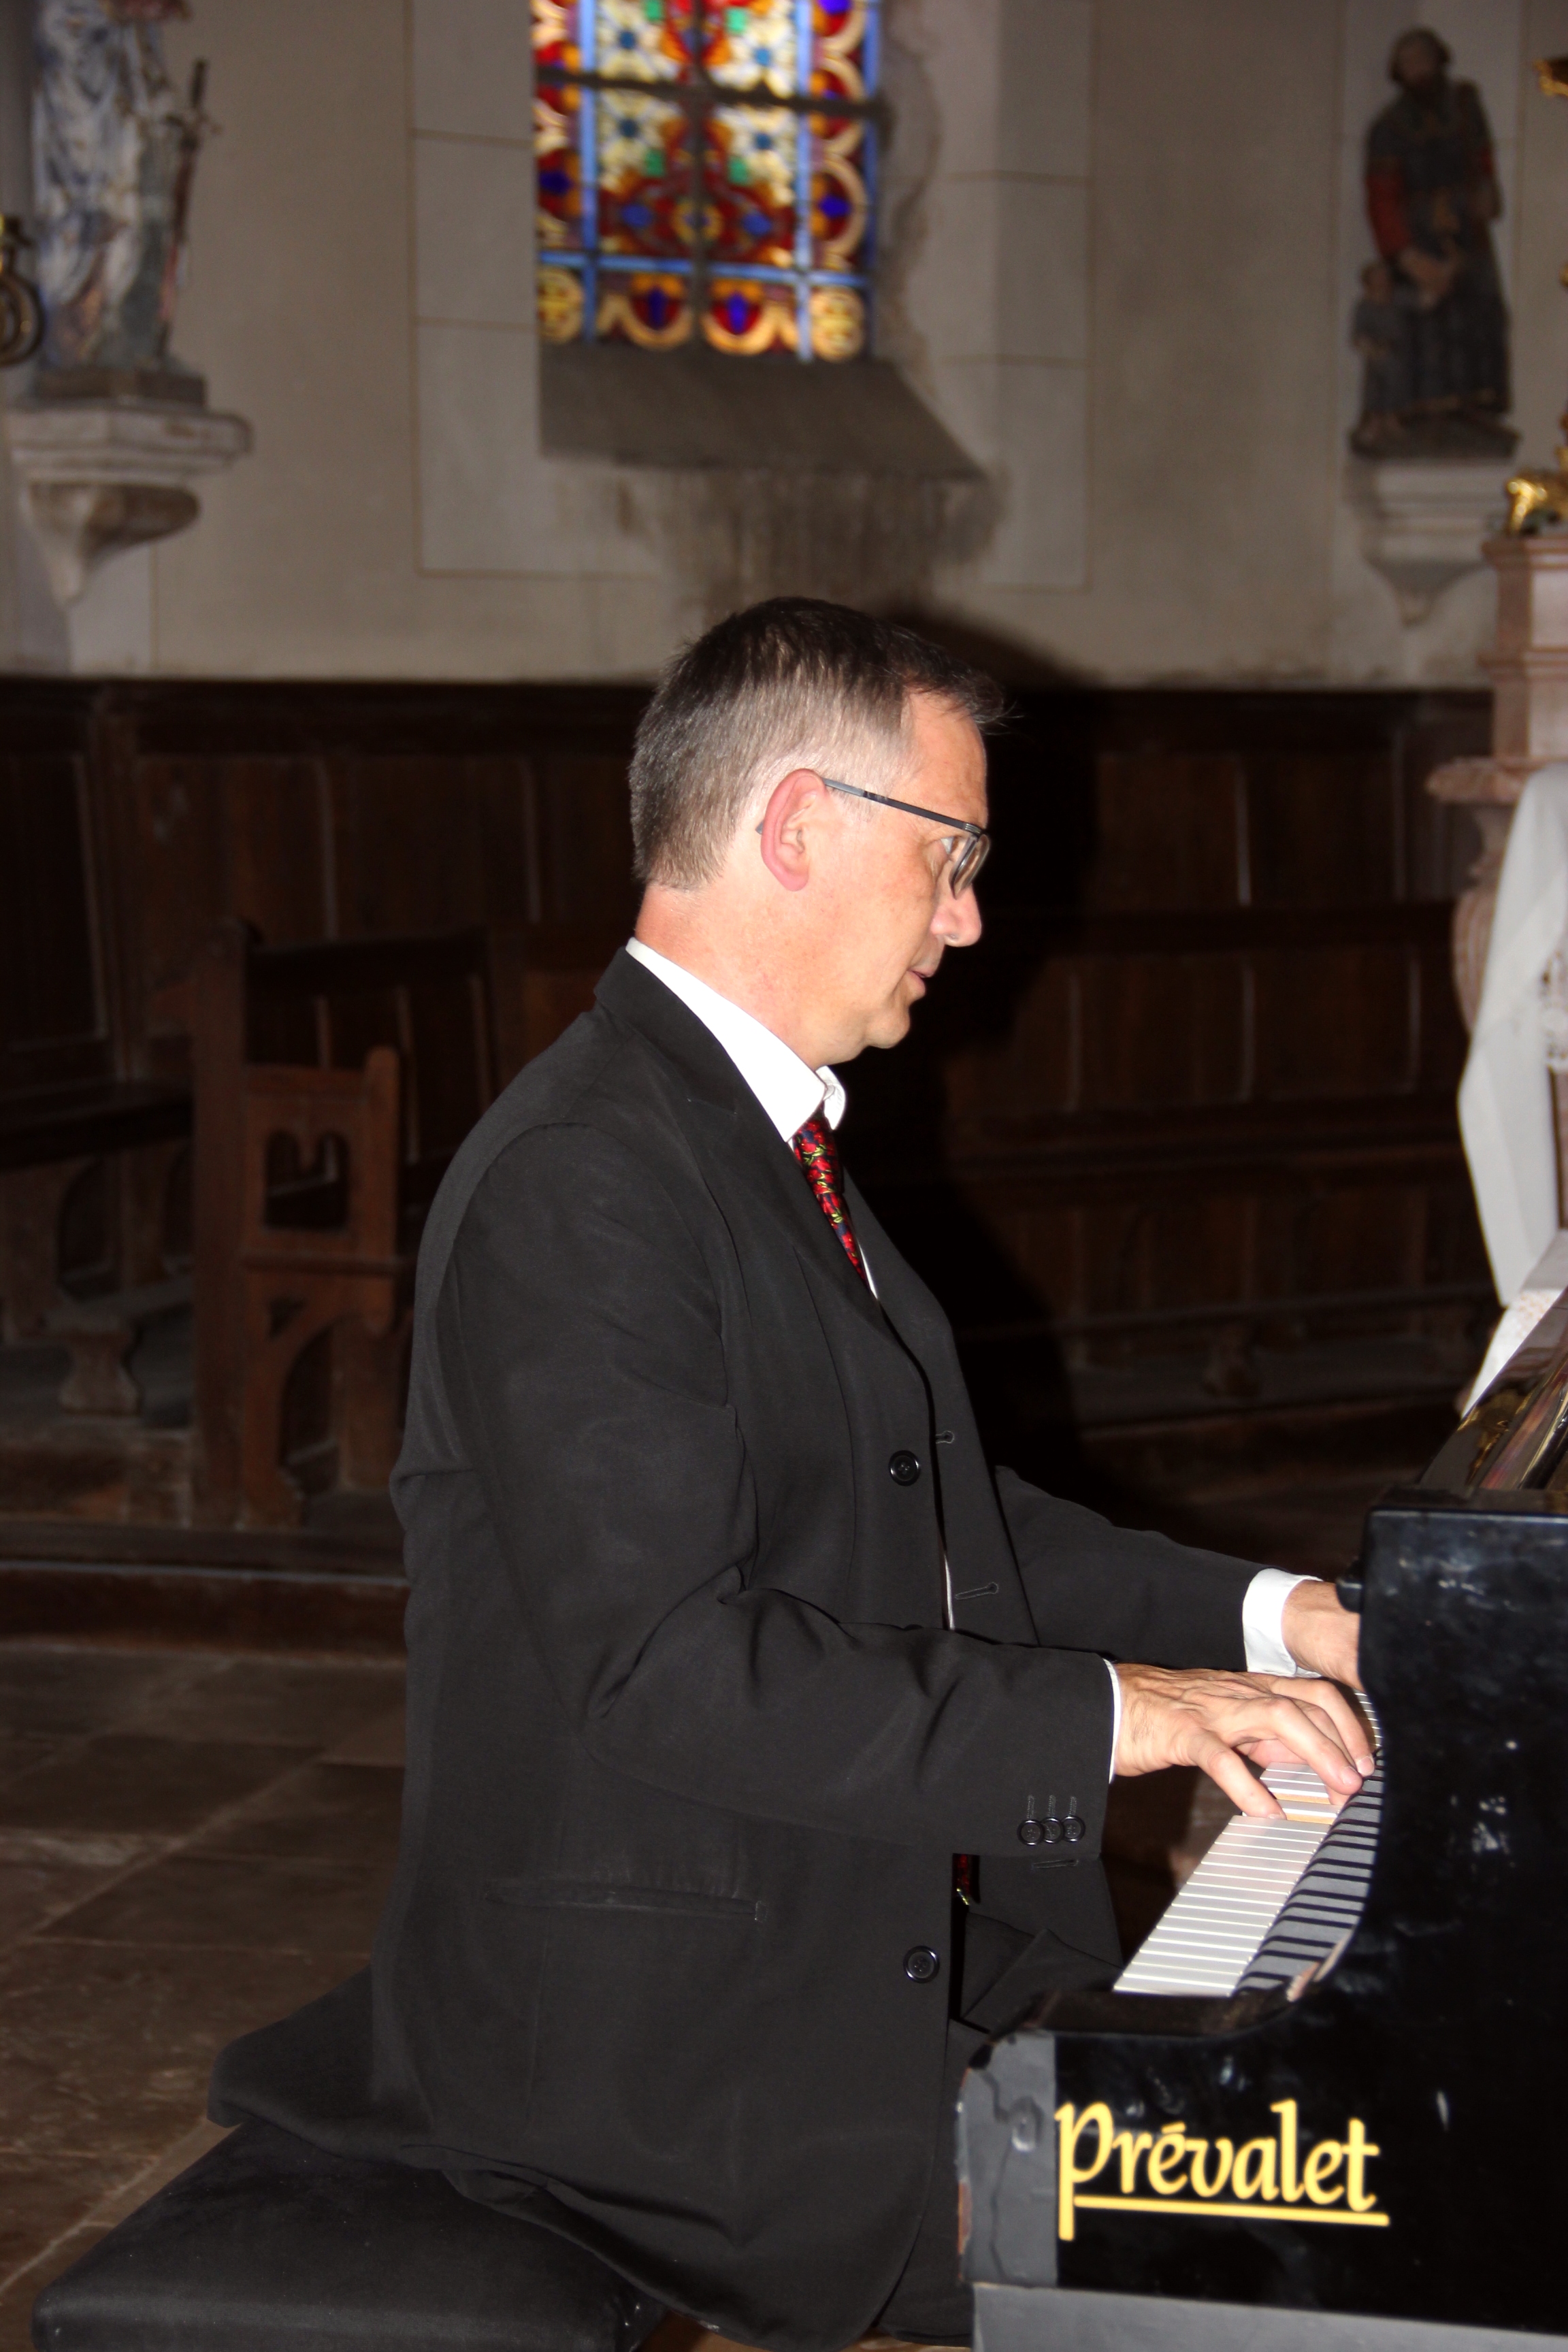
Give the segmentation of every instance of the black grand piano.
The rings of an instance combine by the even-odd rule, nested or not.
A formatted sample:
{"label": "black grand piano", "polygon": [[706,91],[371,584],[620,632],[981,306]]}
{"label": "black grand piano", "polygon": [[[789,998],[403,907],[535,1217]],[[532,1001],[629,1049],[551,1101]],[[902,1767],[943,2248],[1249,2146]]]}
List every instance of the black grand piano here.
{"label": "black grand piano", "polygon": [[[1369,1514],[1361,1559],[1339,1590],[1362,1613],[1363,1675],[1382,1730],[1379,1771],[1327,1831],[1307,1831],[1304,1865],[1289,1825],[1236,1822],[1114,1990],[1050,1996],[1024,2026],[993,2044],[964,2083],[959,2133],[963,2268],[975,2287],[978,2352],[1292,2352],[1568,2345],[1568,1292],[1469,1412],[1416,1487],[1392,1492]],[[1251,1929],[1227,1956],[1226,1906],[1258,1901],[1288,1885],[1256,1951]],[[1140,1983],[1227,1982],[1233,1990],[1138,1990]]]}

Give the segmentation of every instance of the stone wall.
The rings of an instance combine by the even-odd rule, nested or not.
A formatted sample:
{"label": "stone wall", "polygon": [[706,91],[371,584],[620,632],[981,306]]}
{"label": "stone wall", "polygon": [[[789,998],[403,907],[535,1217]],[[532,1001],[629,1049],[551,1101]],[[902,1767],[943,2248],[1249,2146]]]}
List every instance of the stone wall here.
{"label": "stone wall", "polygon": [[[1529,461],[1546,458],[1568,381],[1568,107],[1537,95],[1528,61],[1568,47],[1568,0],[888,0],[893,109],[881,344],[996,485],[995,526],[982,551],[940,576],[939,601],[957,620],[1032,666],[1122,681],[1474,682],[1490,625],[1490,576],[1478,569],[1411,627],[1363,554],[1343,446],[1357,395],[1347,318],[1368,240],[1361,213],[1359,154],[1394,32],[1424,13],[1482,88],[1497,134],[1507,210],[1498,234],[1515,306],[1516,418]],[[541,452],[529,205],[529,56],[524,0],[195,0],[193,20],[170,31],[172,69],[206,55],[218,132],[202,157],[178,349],[256,428],[256,454],[209,485],[193,532],[107,565],[65,627],[39,603],[30,551],[0,549],[0,658],[12,666],[231,676],[644,677],[690,621],[650,472]],[[16,136],[0,121],[0,174]]]}

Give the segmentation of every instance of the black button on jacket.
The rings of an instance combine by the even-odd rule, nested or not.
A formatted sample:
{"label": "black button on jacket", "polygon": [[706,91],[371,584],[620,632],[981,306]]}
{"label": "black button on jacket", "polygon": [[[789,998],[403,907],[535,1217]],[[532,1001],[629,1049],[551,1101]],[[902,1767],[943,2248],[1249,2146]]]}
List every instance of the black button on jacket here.
{"label": "black button on jacket", "polygon": [[[858,1279],[779,1136],[715,1039],[652,973],[622,954],[601,982],[598,1007],[521,1075],[463,1145],[432,1210],[421,1255],[407,1436],[395,1483],[410,1575],[408,1772],[400,1861],[367,1976],[224,2053],[213,2086],[217,2115],[260,2114],[326,2146],[433,2167],[595,2249],[666,2303],[778,2352],[832,2352],[869,2327],[904,2264],[926,2192],[942,2097],[946,2015],[946,1945],[952,1854],[979,1855],[984,1908],[1035,1938],[1041,1979],[1113,1969],[1116,1942],[1099,1864],[1113,1703],[1101,1653],[1239,1667],[1246,1565],[1123,1531],[984,1465],[945,1318],[850,1185],[851,1209],[879,1295]],[[1072,1866],[1033,1866],[1018,1826],[1054,1792],[1072,1790],[1086,1827]],[[943,1529],[960,1622],[943,1628]]]}

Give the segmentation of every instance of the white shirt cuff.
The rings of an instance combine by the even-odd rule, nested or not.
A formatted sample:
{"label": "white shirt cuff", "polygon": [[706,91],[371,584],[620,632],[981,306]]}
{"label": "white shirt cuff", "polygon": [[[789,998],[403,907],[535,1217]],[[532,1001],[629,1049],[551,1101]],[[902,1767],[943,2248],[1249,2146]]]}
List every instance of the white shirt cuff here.
{"label": "white shirt cuff", "polygon": [[1252,1673],[1293,1675],[1300,1672],[1285,1642],[1282,1624],[1285,1603],[1290,1591],[1301,1582],[1317,1580],[1309,1576],[1265,1567],[1255,1576],[1245,1593],[1242,1613],[1246,1669]]}
{"label": "white shirt cuff", "polygon": [[[1258,1571],[1245,1593],[1242,1612],[1246,1671],[1292,1676],[1300,1672],[1286,1643],[1283,1633],[1283,1612],[1289,1591],[1301,1582],[1319,1580],[1304,1574],[1267,1568]],[[1110,1659],[1104,1661],[1110,1677],[1113,1696],[1110,1776],[1113,1780],[1122,1710],[1122,1694],[1117,1669]]]}

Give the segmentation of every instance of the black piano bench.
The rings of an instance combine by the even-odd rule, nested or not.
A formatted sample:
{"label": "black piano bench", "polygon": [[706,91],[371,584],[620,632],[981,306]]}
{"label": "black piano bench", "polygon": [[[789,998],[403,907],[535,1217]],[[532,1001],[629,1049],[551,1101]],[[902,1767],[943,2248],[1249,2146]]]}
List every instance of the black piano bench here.
{"label": "black piano bench", "polygon": [[665,2315],[663,2309],[586,2251],[544,2230],[468,2200],[437,2173],[331,2156],[272,2126],[248,2121],[129,2217],[37,2296],[31,2326],[37,2352],[633,2352]]}

